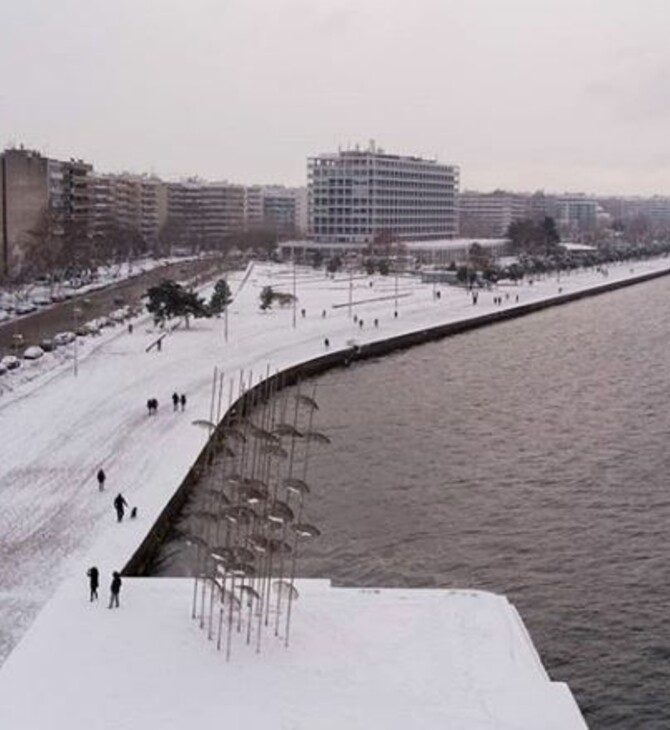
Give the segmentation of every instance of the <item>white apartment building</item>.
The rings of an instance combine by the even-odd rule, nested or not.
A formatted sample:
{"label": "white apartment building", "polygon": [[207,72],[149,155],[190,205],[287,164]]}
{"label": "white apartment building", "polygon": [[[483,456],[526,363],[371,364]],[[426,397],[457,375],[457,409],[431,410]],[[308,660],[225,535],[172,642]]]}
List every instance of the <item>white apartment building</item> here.
{"label": "white apartment building", "polygon": [[371,144],[367,150],[341,151],[335,154],[324,154],[308,159],[308,189],[309,235],[316,242],[369,243],[381,234],[400,240],[423,240],[453,238],[458,230],[457,205],[459,170],[457,166],[441,164],[434,160],[389,154]]}
{"label": "white apartment building", "polygon": [[528,196],[516,194],[501,190],[496,190],[489,193],[470,191],[463,191],[459,197],[459,231],[461,236],[495,238],[505,236],[510,224],[515,220],[522,219],[528,215]]}
{"label": "white apartment building", "polygon": [[165,183],[153,176],[124,174],[112,175],[95,175],[92,181],[91,210],[91,229],[94,236],[103,238],[125,232],[137,235],[148,245],[156,243],[167,217],[167,188]]}

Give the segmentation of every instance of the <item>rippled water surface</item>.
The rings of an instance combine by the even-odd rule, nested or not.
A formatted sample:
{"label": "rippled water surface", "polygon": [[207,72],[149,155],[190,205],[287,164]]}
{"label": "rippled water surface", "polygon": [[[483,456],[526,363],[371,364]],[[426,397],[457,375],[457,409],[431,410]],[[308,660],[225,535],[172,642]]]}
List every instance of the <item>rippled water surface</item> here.
{"label": "rippled water surface", "polygon": [[[309,519],[321,527],[324,536],[309,545],[299,572],[349,585],[457,587],[480,588],[506,594],[518,608],[552,678],[569,682],[591,729],[670,729],[670,562],[669,558],[670,476],[670,280],[663,279],[408,350],[386,358],[331,372],[318,380],[318,427],[332,438],[332,444],[315,452],[310,465]],[[166,561],[163,571],[175,573],[177,562]]]}

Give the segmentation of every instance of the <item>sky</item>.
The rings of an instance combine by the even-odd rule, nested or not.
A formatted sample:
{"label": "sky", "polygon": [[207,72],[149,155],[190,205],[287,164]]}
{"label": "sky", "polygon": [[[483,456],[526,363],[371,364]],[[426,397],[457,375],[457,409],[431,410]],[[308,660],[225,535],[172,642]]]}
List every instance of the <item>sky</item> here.
{"label": "sky", "polygon": [[4,0],[0,5],[0,146],[23,144],[57,158],[84,158],[102,172],[151,172],[170,180],[188,176],[245,183],[306,184],[306,157],[375,141],[388,152],[432,157],[461,166],[461,188],[591,192],[605,194],[670,194],[670,46],[667,42],[670,5],[666,0],[396,0],[31,0]]}

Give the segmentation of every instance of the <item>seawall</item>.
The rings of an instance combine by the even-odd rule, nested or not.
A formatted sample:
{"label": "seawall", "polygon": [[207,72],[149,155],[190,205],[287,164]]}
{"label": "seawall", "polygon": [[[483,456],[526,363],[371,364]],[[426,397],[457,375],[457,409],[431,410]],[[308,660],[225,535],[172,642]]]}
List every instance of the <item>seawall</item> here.
{"label": "seawall", "polygon": [[123,575],[140,576],[145,575],[160,546],[178,517],[192,490],[206,469],[211,450],[210,444],[219,437],[229,415],[251,407],[268,392],[275,392],[281,388],[337,367],[347,366],[355,361],[378,357],[399,350],[520,317],[552,307],[670,275],[670,270],[663,270],[630,277],[624,280],[603,283],[588,289],[563,293],[541,301],[514,305],[489,313],[414,331],[406,334],[335,350],[311,359],[273,375],[264,382],[255,386],[234,402],[230,409],[198,456],[179,486],[123,569]]}

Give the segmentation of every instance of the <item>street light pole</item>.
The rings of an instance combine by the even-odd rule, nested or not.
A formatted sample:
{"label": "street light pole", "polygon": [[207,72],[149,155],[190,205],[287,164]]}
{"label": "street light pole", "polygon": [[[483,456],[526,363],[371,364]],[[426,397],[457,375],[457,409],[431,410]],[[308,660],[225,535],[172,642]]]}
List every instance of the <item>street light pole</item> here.
{"label": "street light pole", "polygon": [[74,341],[74,376],[77,377],[78,375],[78,336],[77,332],[78,326],[78,317],[81,315],[82,311],[79,307],[74,307],[72,311],[73,315],[75,340]]}

